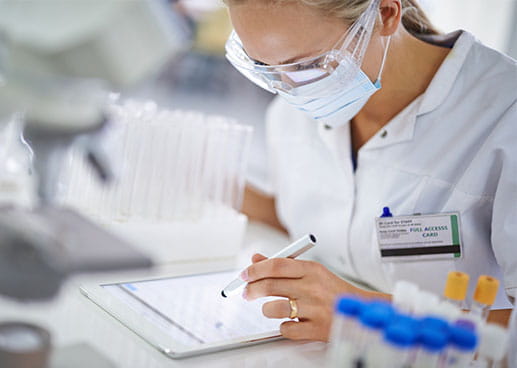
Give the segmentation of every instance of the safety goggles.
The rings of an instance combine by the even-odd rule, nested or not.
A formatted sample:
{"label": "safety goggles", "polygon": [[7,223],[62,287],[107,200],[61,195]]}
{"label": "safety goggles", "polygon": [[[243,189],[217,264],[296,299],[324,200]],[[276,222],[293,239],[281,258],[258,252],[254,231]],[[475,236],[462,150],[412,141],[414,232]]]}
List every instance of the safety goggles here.
{"label": "safety goggles", "polygon": [[[273,93],[280,91],[296,96],[298,88],[323,79],[334,73],[339,73],[339,80],[346,83],[353,79],[361,65],[378,15],[380,0],[372,0],[365,12],[354,22],[341,39],[331,50],[311,59],[288,64],[274,65],[266,65],[249,57],[244,49],[241,41],[235,31],[232,32],[226,44],[226,56],[230,63],[245,76],[259,86]],[[326,91],[330,94],[334,91]]]}

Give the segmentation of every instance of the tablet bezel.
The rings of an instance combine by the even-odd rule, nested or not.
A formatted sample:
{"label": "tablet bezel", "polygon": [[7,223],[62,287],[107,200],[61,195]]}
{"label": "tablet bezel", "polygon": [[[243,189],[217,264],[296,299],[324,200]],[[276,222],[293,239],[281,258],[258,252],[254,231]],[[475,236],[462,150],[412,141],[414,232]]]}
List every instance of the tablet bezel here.
{"label": "tablet bezel", "polygon": [[254,345],[284,339],[278,330],[260,334],[246,336],[236,339],[226,340],[215,343],[192,346],[186,346],[176,342],[155,324],[147,319],[143,317],[105,289],[104,286],[116,284],[133,283],[173,278],[212,274],[227,271],[218,271],[214,272],[173,274],[143,278],[136,280],[128,278],[122,281],[114,281],[83,285],[80,288],[81,293],[117,320],[123,325],[152,346],[169,357],[174,359],[178,359]]}

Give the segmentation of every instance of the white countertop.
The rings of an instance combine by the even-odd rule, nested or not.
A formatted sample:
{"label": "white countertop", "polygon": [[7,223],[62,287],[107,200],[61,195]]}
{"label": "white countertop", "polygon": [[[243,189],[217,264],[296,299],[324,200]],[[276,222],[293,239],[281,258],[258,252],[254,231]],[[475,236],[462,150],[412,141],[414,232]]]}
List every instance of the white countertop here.
{"label": "white countertop", "polygon": [[[132,274],[117,274],[91,275],[72,278],[64,286],[58,298],[50,302],[45,303],[23,304],[0,298],[0,322],[16,320],[36,323],[46,328],[51,332],[54,345],[58,348],[77,343],[86,343],[110,360],[118,367],[136,367],[140,368],[167,367],[283,367],[311,367],[324,365],[325,359],[326,344],[314,342],[277,341],[255,346],[179,360],[170,359],[148,344],[81,294],[79,290],[79,285],[97,280],[102,283],[108,279],[126,277]],[[267,255],[287,244],[288,240],[286,236],[262,225],[251,223],[248,228],[244,249],[238,257],[239,267],[249,263],[249,257],[257,250],[261,250]],[[170,264],[155,268],[151,273],[164,274],[169,270],[191,272],[198,269],[200,271],[229,269],[236,266],[233,260],[218,260],[199,262]],[[139,272],[137,276],[148,276],[148,273]]]}

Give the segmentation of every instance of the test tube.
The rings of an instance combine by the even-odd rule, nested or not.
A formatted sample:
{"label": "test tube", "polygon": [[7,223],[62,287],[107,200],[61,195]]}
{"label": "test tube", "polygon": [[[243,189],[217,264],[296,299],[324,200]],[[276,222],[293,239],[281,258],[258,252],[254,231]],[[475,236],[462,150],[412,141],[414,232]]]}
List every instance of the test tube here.
{"label": "test tube", "polygon": [[174,180],[171,189],[174,193],[174,202],[170,204],[173,211],[173,220],[185,220],[185,209],[188,204],[188,200],[185,196],[187,185],[186,171],[190,164],[189,159],[189,146],[190,146],[187,123],[186,121],[186,117],[183,113],[181,116],[181,120],[177,126],[179,130],[178,139],[178,147],[176,154],[174,168],[175,166],[175,172],[173,178]]}
{"label": "test tube", "polygon": [[436,307],[433,314],[446,319],[451,322],[458,320],[463,314],[462,310],[457,305],[446,300],[442,300]]}
{"label": "test tube", "polygon": [[224,190],[225,164],[226,156],[228,127],[226,123],[219,118],[213,118],[214,129],[212,133],[215,139],[217,148],[215,152],[216,158],[214,174],[215,179],[213,192],[214,194],[214,202],[218,211],[224,202]]}
{"label": "test tube", "polygon": [[161,133],[157,132],[155,124],[151,122],[147,122],[144,126],[146,130],[144,137],[146,138],[141,143],[144,147],[143,157],[141,161],[142,165],[140,169],[141,170],[141,174],[137,176],[137,180],[142,182],[140,198],[141,202],[139,206],[139,213],[145,220],[153,218],[153,208],[154,204],[153,199],[153,195],[156,191],[155,184],[161,161],[157,159],[159,156],[160,145],[158,144],[157,140]]}
{"label": "test tube", "polygon": [[430,328],[439,330],[444,332],[448,335],[450,327],[449,324],[445,319],[434,316],[427,316],[419,320],[420,326],[424,328]]}
{"label": "test tube", "polygon": [[213,121],[209,120],[206,124],[207,137],[206,142],[206,147],[205,162],[204,166],[205,170],[204,178],[204,184],[205,200],[208,206],[207,211],[212,212],[216,201],[217,183],[218,159],[219,158],[218,151],[220,149],[215,135],[216,127]]}
{"label": "test tube", "polygon": [[476,330],[476,324],[474,321],[467,319],[459,319],[454,322],[454,326],[470,330],[470,331],[475,332]]}
{"label": "test tube", "polygon": [[227,156],[225,164],[225,168],[226,173],[225,178],[224,199],[224,203],[225,207],[229,208],[233,208],[234,198],[234,191],[235,185],[238,160],[236,153],[238,152],[240,143],[240,132],[236,127],[233,121],[229,123],[228,135],[227,152]]}
{"label": "test tube", "polygon": [[476,347],[478,343],[478,339],[476,334],[472,330],[465,328],[454,326],[450,328],[450,344],[447,352],[446,367],[455,368],[461,368],[468,367],[473,360]]}
{"label": "test tube", "polygon": [[401,368],[409,367],[413,359],[413,352],[417,345],[417,321],[411,318],[397,318],[388,325],[384,331],[384,339],[380,349],[375,357],[376,360],[373,365],[375,367],[384,367],[388,366],[394,368]]}
{"label": "test tube", "polygon": [[137,142],[143,138],[139,133],[139,127],[128,119],[126,129],[128,129],[125,157],[127,164],[124,177],[125,181],[124,185],[124,189],[121,196],[121,215],[126,219],[133,217],[134,206],[134,202],[136,202],[137,192],[137,163],[140,157],[143,146]]}
{"label": "test tube", "polygon": [[446,331],[438,327],[429,325],[420,327],[418,332],[420,348],[417,353],[413,365],[414,367],[423,368],[436,368],[440,367],[441,361],[443,358],[443,354],[448,342],[448,336]]}
{"label": "test tube", "polygon": [[354,296],[343,296],[336,301],[335,308],[334,317],[331,330],[330,339],[331,345],[329,349],[329,353],[327,359],[329,367],[339,367],[352,366],[351,358],[353,354],[353,348],[355,339],[359,331],[358,321],[358,317],[365,305],[363,301]]}
{"label": "test tube", "polygon": [[456,271],[449,272],[444,291],[444,296],[447,301],[456,305],[460,308],[464,308],[464,302],[468,291],[469,275],[465,273]]}
{"label": "test tube", "polygon": [[417,285],[408,281],[400,280],[395,285],[393,293],[393,304],[399,311],[411,314],[414,312],[414,304],[416,297],[420,291]]}
{"label": "test tube", "polygon": [[149,139],[150,133],[145,125],[136,123],[133,127],[135,131],[137,139],[135,148],[138,148],[138,154],[135,162],[133,180],[133,190],[131,200],[131,211],[130,215],[139,218],[139,221],[143,219],[145,200],[145,189],[148,185],[149,180],[146,171],[149,164],[148,159],[149,155],[148,152],[150,148],[141,142]]}
{"label": "test tube", "polygon": [[[514,347],[513,349],[509,349],[508,354],[508,364],[509,368],[517,368],[517,313],[517,309],[514,304],[514,307],[512,313],[509,324],[509,345]],[[514,289],[513,302],[517,301],[517,289]]]}
{"label": "test tube", "polygon": [[363,307],[359,316],[360,325],[362,329],[358,337],[358,346],[353,358],[353,367],[364,367],[375,363],[375,356],[379,347],[384,329],[395,315],[395,310],[389,303],[381,301],[373,302]]}
{"label": "test tube", "polygon": [[474,293],[473,300],[471,307],[471,313],[472,315],[480,317],[482,321],[486,321],[491,308],[496,298],[499,287],[499,280],[487,275],[481,275],[478,280],[478,282]]}
{"label": "test tube", "polygon": [[236,186],[233,197],[234,198],[233,207],[235,210],[240,211],[242,206],[246,177],[246,172],[248,160],[249,155],[252,141],[253,132],[253,128],[249,126],[243,126],[239,128],[240,136],[239,150],[237,153],[238,160],[238,164],[235,181]]}
{"label": "test tube", "polygon": [[500,325],[494,324],[486,324],[481,326],[480,331],[480,338],[479,347],[477,353],[477,358],[474,366],[481,368],[491,368],[496,366],[504,357],[508,348],[508,331]]}
{"label": "test tube", "polygon": [[122,147],[117,163],[121,164],[120,183],[112,188],[101,188],[94,184],[92,174],[74,152],[69,155],[71,163],[68,175],[63,177],[65,199],[97,217],[101,216],[110,220],[120,220],[137,218],[141,221],[171,221],[183,219],[195,221],[206,215],[206,208],[213,208],[209,217],[240,207],[244,185],[244,171],[252,130],[224,117],[208,117],[198,112],[171,111],[160,109],[151,101],[127,100],[122,104],[114,102],[109,111],[120,126],[120,132],[114,142]]}
{"label": "test tube", "polygon": [[424,316],[430,314],[435,314],[438,306],[440,302],[440,298],[436,294],[422,290],[420,290],[418,294],[416,294],[413,307],[414,314],[420,316]]}
{"label": "test tube", "polygon": [[162,206],[162,215],[165,220],[171,221],[175,219],[176,209],[177,209],[180,195],[178,186],[179,178],[182,174],[180,164],[182,148],[181,144],[182,140],[181,117],[179,112],[173,112],[170,117],[169,137],[169,141],[166,152],[167,158],[166,162],[167,168],[167,173],[163,184],[165,188],[164,199],[164,203]]}
{"label": "test tube", "polygon": [[192,144],[194,151],[192,154],[192,164],[190,169],[191,175],[191,194],[190,211],[193,219],[197,219],[202,215],[203,201],[204,203],[203,194],[203,160],[205,139],[204,135],[205,127],[205,119],[199,113],[191,123]]}

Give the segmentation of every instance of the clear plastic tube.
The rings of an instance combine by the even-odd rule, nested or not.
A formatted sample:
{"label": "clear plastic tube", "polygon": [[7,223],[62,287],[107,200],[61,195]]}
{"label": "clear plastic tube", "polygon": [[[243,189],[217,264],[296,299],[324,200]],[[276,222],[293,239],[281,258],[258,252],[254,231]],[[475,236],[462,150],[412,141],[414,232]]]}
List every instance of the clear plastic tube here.
{"label": "clear plastic tube", "polygon": [[417,285],[413,283],[407,281],[401,280],[396,283],[394,288],[393,295],[393,304],[399,311],[410,314],[414,313],[414,302],[416,298],[420,291]]}
{"label": "clear plastic tube", "polygon": [[145,222],[182,221],[195,222],[204,218],[211,218],[230,213],[235,214],[234,209],[239,210],[244,190],[246,162],[251,141],[251,129],[224,117],[210,117],[194,112],[160,110],[153,102],[128,101],[110,109],[118,126],[117,137],[112,143],[120,170],[119,180],[114,187],[101,188],[78,154],[71,154],[67,172],[63,177],[64,187],[62,191],[65,203],[73,203],[77,207],[105,221],[132,221]]}
{"label": "clear plastic tube", "polygon": [[359,299],[352,296],[347,296],[339,299],[336,304],[334,317],[330,337],[330,346],[327,358],[327,367],[331,368],[354,367],[354,354],[357,349],[357,341],[360,331],[359,323],[357,319],[365,304]]}
{"label": "clear plastic tube", "polygon": [[478,317],[483,321],[487,320],[490,309],[494,302],[496,298],[499,287],[499,280],[493,277],[486,275],[482,275],[478,278],[478,282],[474,293],[473,300],[471,306],[471,314]]}
{"label": "clear plastic tube", "polygon": [[412,365],[412,366],[420,368],[438,368],[441,366],[440,363],[442,356],[440,352],[429,351],[425,349],[419,349],[416,355],[416,358]]}
{"label": "clear plastic tube", "polygon": [[477,352],[478,356],[474,366],[477,367],[493,367],[497,364],[502,361],[508,351],[508,331],[500,325],[494,324],[486,324],[481,326],[480,331],[480,344]]}
{"label": "clear plastic tube", "polygon": [[416,355],[413,366],[421,368],[437,368],[442,366],[445,357],[444,354],[448,341],[447,332],[439,328],[435,327],[426,326],[419,329],[419,341],[421,346]]}
{"label": "clear plastic tube", "polygon": [[363,367],[375,364],[377,353],[378,355],[378,350],[381,345],[382,337],[384,330],[395,314],[395,312],[392,306],[385,302],[372,302],[363,308],[359,317],[361,329],[361,333],[358,338],[358,344],[354,359],[355,364],[357,364]]}
{"label": "clear plastic tube", "polygon": [[[517,368],[517,310],[514,306],[510,320],[509,327],[509,346],[514,348],[509,349],[508,356],[508,364],[509,368]],[[514,297],[514,301],[517,301],[517,290]]]}
{"label": "clear plastic tube", "polygon": [[430,292],[421,290],[415,297],[413,310],[415,315],[422,316],[434,313],[440,303],[440,298],[436,295]]}
{"label": "clear plastic tube", "polygon": [[409,367],[413,359],[417,341],[417,325],[415,319],[395,317],[389,325],[384,329],[384,338],[374,358],[373,366],[381,368],[389,365],[390,367],[397,368]]}
{"label": "clear plastic tube", "polygon": [[177,177],[181,174],[179,164],[181,148],[181,140],[182,132],[178,122],[171,119],[171,124],[174,124],[173,129],[170,129],[170,142],[166,151],[167,157],[166,176],[166,180],[164,184],[165,188],[165,192],[164,219],[170,221],[175,220],[175,213],[178,201],[177,200],[178,195],[177,184]]}
{"label": "clear plastic tube", "polygon": [[450,328],[449,337],[450,341],[446,359],[446,367],[459,368],[467,367],[473,360],[478,341],[477,335],[471,329],[454,326]]}
{"label": "clear plastic tube", "polygon": [[244,193],[247,165],[249,161],[249,157],[253,134],[253,129],[250,127],[241,126],[243,127],[239,128],[240,132],[241,140],[239,150],[237,154],[240,158],[238,161],[237,169],[234,180],[236,185],[233,196],[234,199],[233,204],[233,209],[240,211],[243,201],[243,195]]}
{"label": "clear plastic tube", "polygon": [[471,305],[470,313],[475,317],[479,317],[482,321],[486,321],[490,312],[492,306],[479,303],[480,302],[473,301]]}
{"label": "clear plastic tube", "polygon": [[352,331],[356,331],[356,321],[351,318],[339,314],[335,314],[333,321],[331,335],[330,339],[331,343],[327,359],[327,367],[331,368],[346,367],[352,367],[351,357],[353,353],[354,343],[350,335]]}
{"label": "clear plastic tube", "polygon": [[465,301],[468,289],[469,280],[470,278],[468,274],[462,272],[456,271],[449,272],[446,284],[444,291],[444,298],[450,303],[460,308],[464,308]]}

